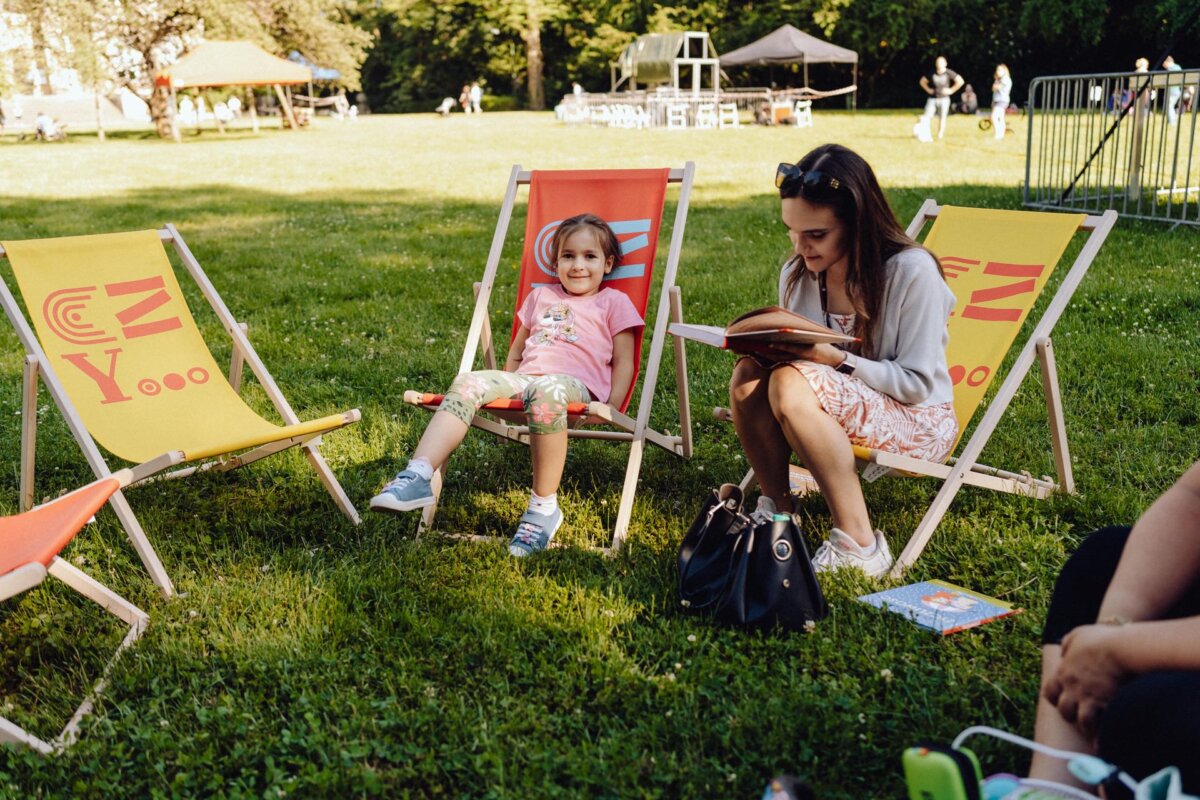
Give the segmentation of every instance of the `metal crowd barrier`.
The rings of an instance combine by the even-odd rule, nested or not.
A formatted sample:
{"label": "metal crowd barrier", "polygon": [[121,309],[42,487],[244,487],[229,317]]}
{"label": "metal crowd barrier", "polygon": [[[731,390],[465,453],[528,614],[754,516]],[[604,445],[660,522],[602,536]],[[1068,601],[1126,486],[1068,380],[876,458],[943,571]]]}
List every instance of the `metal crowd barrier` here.
{"label": "metal crowd barrier", "polygon": [[1177,224],[1200,225],[1200,154],[1195,153],[1200,86],[1200,69],[1036,77],[1030,84],[1024,204],[1030,207],[1093,213],[1115,208],[1122,216]]}

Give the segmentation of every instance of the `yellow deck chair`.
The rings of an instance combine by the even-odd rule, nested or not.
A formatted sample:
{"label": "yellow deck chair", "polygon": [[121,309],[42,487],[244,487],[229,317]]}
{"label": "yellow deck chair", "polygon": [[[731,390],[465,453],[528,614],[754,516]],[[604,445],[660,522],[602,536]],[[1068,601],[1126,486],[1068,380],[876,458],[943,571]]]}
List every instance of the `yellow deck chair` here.
{"label": "yellow deck chair", "polygon": [[[1114,210],[1098,216],[940,206],[931,198],[925,202],[906,231],[916,239],[930,219],[935,222],[923,243],[938,257],[957,300],[949,322],[948,364],[954,385],[954,405],[961,433],[967,428],[1053,270],[1078,230],[1089,234],[1077,258],[1024,344],[980,421],[955,458],[936,463],[856,446],[854,451],[868,482],[889,474],[936,477],[943,483],[891,573],[895,578],[918,558],[963,484],[1044,499],[1054,492],[1074,492],[1074,482],[1050,334],[1116,221]],[[1036,358],[1040,363],[1057,478],[1036,478],[1025,472],[999,470],[977,461]],[[805,470],[792,467],[792,485],[802,491],[816,489]],[[717,419],[731,420],[729,409],[714,409]],[[745,490],[755,481],[751,470],[741,482]]]}
{"label": "yellow deck chair", "polygon": [[[518,281],[517,307],[534,286],[556,280],[549,257],[552,234],[562,220],[583,212],[593,212],[611,224],[621,243],[624,260],[605,280],[606,285],[625,292],[646,320],[667,184],[678,183],[680,188],[647,361],[643,367],[641,356],[645,330],[639,331],[634,360],[643,377],[635,410],[629,409],[637,389],[637,372],[628,396],[616,408],[600,401],[568,407],[569,437],[630,442],[630,452],[610,552],[618,551],[628,530],[646,442],[688,459],[692,451],[691,422],[683,347],[675,342],[675,360],[680,429],[680,436],[654,430],[648,425],[669,321],[682,322],[680,289],[675,284],[695,165],[689,161],[680,169],[528,171],[513,167],[482,280],[475,284],[476,303],[458,373],[472,371],[480,348],[485,369],[497,369],[489,318],[489,305],[519,185],[530,186],[521,272]],[[528,445],[529,435],[519,401],[502,400],[485,406],[472,422],[472,426]],[[443,395],[407,390],[404,401],[430,411],[437,411]],[[418,532],[433,524],[437,503],[424,509]],[[435,498],[441,495],[442,469],[438,469],[432,482]],[[514,308],[513,336],[517,331]],[[616,430],[591,429],[597,425]]]}
{"label": "yellow deck chair", "polygon": [[75,741],[82,719],[91,713],[96,699],[103,690],[112,667],[123,652],[140,638],[148,622],[148,616],[134,605],[59,556],[94,514],[121,488],[178,462],[176,454],[167,454],[134,468],[124,469],[24,513],[0,518],[0,602],[37,587],[50,574],[128,625],[129,629],[98,680],[58,737],[49,743],[0,715],[0,744],[23,744],[45,754],[63,750]]}
{"label": "yellow deck chair", "polygon": [[[20,509],[28,509],[33,501],[38,378],[46,385],[95,474],[101,479],[111,472],[97,444],[123,460],[141,462],[168,451],[181,451],[181,460],[195,464],[157,477],[183,477],[204,469],[229,470],[299,444],[341,511],[357,525],[359,516],[317,448],[321,435],[359,420],[358,409],[301,423],[249,342],[244,325],[238,324],[173,225],[157,230],[0,243],[0,255],[7,255],[33,326],[28,323],[6,282],[0,280],[0,300],[25,349]],[[228,380],[216,364],[186,304],[163,244],[169,241],[231,338],[233,354]],[[172,582],[120,490],[110,501],[147,570],[166,596],[173,594]],[[238,397],[244,365],[248,365],[286,424],[279,426],[262,418]]]}

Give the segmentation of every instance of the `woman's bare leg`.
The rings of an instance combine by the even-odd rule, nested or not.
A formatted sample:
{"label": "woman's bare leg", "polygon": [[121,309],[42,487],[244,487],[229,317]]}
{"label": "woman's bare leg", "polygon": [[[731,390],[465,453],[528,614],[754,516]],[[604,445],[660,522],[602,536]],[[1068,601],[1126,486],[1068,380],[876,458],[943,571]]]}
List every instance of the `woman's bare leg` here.
{"label": "woman's bare leg", "polygon": [[771,409],[768,391],[772,371],[759,365],[751,359],[742,359],[735,366],[730,387],[730,402],[735,429],[744,452],[759,484],[763,495],[773,500],[780,511],[789,511],[793,508],[790,494],[788,472],[792,450]]}
{"label": "woman's bare leg", "polygon": [[[1035,741],[1054,748],[1076,752],[1093,753],[1093,747],[1074,725],[1063,719],[1056,708],[1039,692],[1034,734]],[[1060,782],[1083,789],[1091,788],[1076,780],[1067,769],[1066,762],[1035,752],[1031,764],[1029,776],[1037,779]],[[1049,644],[1043,647],[1041,686],[1045,684],[1055,673],[1061,660],[1061,645]]]}
{"label": "woman's bare leg", "polygon": [[773,372],[770,378],[768,393],[770,408],[778,425],[791,447],[813,475],[830,509],[833,523],[863,547],[872,547],[875,539],[849,439],[840,424],[825,412],[807,380],[794,368],[782,368]]}

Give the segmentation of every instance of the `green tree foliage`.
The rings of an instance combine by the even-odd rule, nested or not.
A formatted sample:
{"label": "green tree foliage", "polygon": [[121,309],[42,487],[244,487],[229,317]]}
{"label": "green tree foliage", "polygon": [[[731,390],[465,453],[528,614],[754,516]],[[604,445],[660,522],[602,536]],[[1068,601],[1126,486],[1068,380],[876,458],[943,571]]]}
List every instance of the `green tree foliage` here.
{"label": "green tree foliage", "polygon": [[[365,69],[364,86],[374,106],[386,110],[426,110],[443,96],[456,96],[463,82],[483,78],[492,93],[512,94],[520,104],[536,107],[536,71],[544,69],[544,95],[549,106],[577,80],[591,91],[609,88],[609,63],[640,33],[687,29],[708,31],[720,53],[740,47],[786,23],[859,52],[860,105],[917,106],[925,99],[916,81],[940,53],[975,87],[986,104],[995,63],[1008,62],[1016,77],[1018,101],[1032,76],[1070,72],[1128,70],[1139,55],[1154,59],[1190,14],[1195,0],[1029,0],[1023,3],[1000,3],[993,0],[697,0],[684,4],[620,0],[359,0],[358,18],[378,37]],[[734,85],[801,85],[802,71],[780,67],[730,71]],[[850,82],[849,68],[812,68],[810,78],[817,88],[832,88]],[[1194,29],[1175,49],[1176,60],[1187,66],[1200,64],[1200,30]],[[536,27],[541,66],[530,67],[529,37]]]}

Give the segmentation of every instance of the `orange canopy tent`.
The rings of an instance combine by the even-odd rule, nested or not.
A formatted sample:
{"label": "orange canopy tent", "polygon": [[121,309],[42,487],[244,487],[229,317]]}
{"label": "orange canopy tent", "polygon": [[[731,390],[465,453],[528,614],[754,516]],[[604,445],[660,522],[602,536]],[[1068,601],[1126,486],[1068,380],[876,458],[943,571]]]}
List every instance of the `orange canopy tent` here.
{"label": "orange canopy tent", "polygon": [[293,110],[280,86],[312,82],[312,72],[309,67],[272,55],[253,43],[245,41],[208,41],[201,44],[171,65],[163,69],[157,77],[156,84],[166,87],[172,92],[181,88],[200,88],[224,86],[274,86],[288,120],[295,128],[297,123]]}

